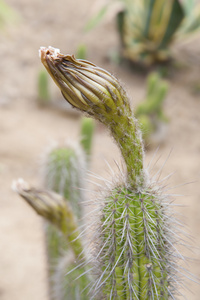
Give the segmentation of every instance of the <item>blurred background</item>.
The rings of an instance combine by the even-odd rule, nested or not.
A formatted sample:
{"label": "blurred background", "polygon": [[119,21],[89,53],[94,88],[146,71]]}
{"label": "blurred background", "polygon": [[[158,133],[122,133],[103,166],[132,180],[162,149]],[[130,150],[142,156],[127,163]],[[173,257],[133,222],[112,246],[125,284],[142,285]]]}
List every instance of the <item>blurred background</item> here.
{"label": "blurred background", "polygon": [[[153,56],[159,61],[141,60],[135,53],[132,60],[128,54],[132,51],[124,51],[116,24],[116,15],[124,9],[124,1],[80,0],[37,0],[33,1],[17,0],[6,0],[8,7],[4,6],[5,2],[0,2],[0,162],[0,267],[0,299],[5,300],[44,300],[48,300],[46,261],[42,219],[11,190],[12,181],[20,176],[35,186],[41,186],[41,170],[42,160],[46,150],[55,141],[60,142],[79,139],[80,123],[81,115],[70,108],[51,79],[45,77],[38,53],[40,46],[52,46],[60,49],[63,54],[74,54],[81,58],[85,58],[113,73],[121,82],[131,99],[131,105],[143,123],[146,148],[146,166],[152,160],[152,174],[156,173],[163,165],[162,178],[173,172],[166,193],[177,194],[174,203],[182,221],[186,224],[186,231],[191,235],[192,239],[188,262],[188,270],[200,279],[200,190],[199,186],[200,172],[200,31],[196,30],[194,34],[186,34],[188,38],[177,37],[169,41],[170,54],[174,60],[166,61],[161,66],[159,59],[165,60],[166,52]],[[96,124],[91,157],[91,171],[106,178],[111,177],[106,160],[117,173],[118,171],[115,161],[121,162],[120,153],[102,124]],[[157,85],[162,85],[159,80],[164,80],[165,87],[157,108],[158,113],[150,111],[150,122],[145,116],[146,109],[141,108],[149,98],[148,84],[151,85],[151,79],[159,81]],[[184,294],[189,300],[199,300],[200,286],[186,279],[192,293],[186,290]],[[196,16],[191,14],[188,28]],[[148,128],[152,126],[152,135],[147,134]]]}

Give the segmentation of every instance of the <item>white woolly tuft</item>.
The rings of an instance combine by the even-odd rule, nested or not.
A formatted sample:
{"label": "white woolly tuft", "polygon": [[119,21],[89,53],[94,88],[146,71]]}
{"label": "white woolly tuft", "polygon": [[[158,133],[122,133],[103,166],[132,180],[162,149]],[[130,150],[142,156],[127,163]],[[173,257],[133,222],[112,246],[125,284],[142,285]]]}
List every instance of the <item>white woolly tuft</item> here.
{"label": "white woolly tuft", "polygon": [[52,46],[47,47],[49,48],[45,47],[40,47],[39,52],[39,57],[41,58],[44,52],[47,53],[49,50],[51,53],[51,57],[52,55],[55,59],[59,53],[60,55],[60,49],[52,47]]}
{"label": "white woolly tuft", "polygon": [[30,185],[25,181],[23,180],[25,179],[20,178],[18,179],[13,181],[11,187],[13,191],[19,194],[21,194],[21,192],[26,191],[30,189]]}

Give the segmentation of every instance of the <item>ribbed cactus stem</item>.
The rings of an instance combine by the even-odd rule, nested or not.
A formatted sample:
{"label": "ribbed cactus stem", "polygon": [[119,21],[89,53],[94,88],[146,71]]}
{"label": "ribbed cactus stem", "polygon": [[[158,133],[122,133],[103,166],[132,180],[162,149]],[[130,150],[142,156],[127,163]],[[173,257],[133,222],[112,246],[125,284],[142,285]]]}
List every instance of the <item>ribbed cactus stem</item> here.
{"label": "ribbed cactus stem", "polygon": [[44,172],[44,184],[46,188],[54,191],[62,195],[66,201],[69,201],[72,207],[74,213],[78,220],[82,217],[82,203],[84,199],[83,192],[82,190],[84,186],[85,174],[86,156],[78,143],[67,143],[59,146],[52,147],[45,157],[43,166]]}
{"label": "ribbed cactus stem", "polygon": [[103,284],[102,300],[106,295],[111,299],[136,299],[140,300],[153,299],[168,299],[168,289],[169,281],[167,267],[168,253],[167,249],[168,245],[165,238],[164,225],[165,220],[163,214],[162,207],[156,195],[147,193],[135,193],[123,187],[112,190],[110,197],[107,198],[102,217],[102,233],[103,245],[100,263],[103,267],[102,270],[101,281],[97,281],[95,289],[99,295],[98,290]]}

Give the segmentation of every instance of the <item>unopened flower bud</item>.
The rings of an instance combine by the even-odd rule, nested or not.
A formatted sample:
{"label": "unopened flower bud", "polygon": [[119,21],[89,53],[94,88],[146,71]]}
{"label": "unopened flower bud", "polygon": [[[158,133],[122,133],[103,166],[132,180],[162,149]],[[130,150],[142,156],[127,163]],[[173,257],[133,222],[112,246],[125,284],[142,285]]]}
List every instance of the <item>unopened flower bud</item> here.
{"label": "unopened flower bud", "polygon": [[110,130],[112,135],[119,146],[127,168],[127,179],[129,183],[136,190],[144,185],[143,154],[143,147],[140,130],[138,130],[137,123],[133,115],[126,93],[116,78],[108,72],[88,61],[77,59],[72,55],[62,55],[59,50],[51,47],[41,47],[39,53],[43,64],[60,89],[64,97],[71,105],[80,110],[86,112],[107,126]]}
{"label": "unopened flower bud", "polygon": [[125,92],[115,77],[103,69],[98,67],[89,61],[77,59],[72,55],[62,55],[59,50],[51,47],[46,48],[42,47],[40,49],[40,54],[41,60],[45,67],[60,89],[65,99],[73,106],[92,115],[103,123],[108,124],[115,116],[123,113],[125,108],[130,111],[129,104]]}
{"label": "unopened flower bud", "polygon": [[45,190],[40,190],[29,186],[29,184],[22,179],[18,179],[18,180],[13,182],[12,187],[14,191],[18,193],[21,197],[25,199],[28,204],[40,215],[44,217],[47,220],[59,227],[62,222],[62,218],[66,215],[66,205],[64,199],[58,194]]}
{"label": "unopened flower bud", "polygon": [[64,200],[62,196],[58,194],[51,191],[45,190],[40,190],[30,186],[29,184],[22,179],[17,179],[19,180],[14,181],[12,185],[12,189],[17,193],[40,215],[53,224],[65,235],[67,240],[70,244],[75,254],[76,258],[83,258],[84,254],[83,251],[82,243],[79,237],[79,233],[77,224],[76,219],[73,213],[69,202]]}

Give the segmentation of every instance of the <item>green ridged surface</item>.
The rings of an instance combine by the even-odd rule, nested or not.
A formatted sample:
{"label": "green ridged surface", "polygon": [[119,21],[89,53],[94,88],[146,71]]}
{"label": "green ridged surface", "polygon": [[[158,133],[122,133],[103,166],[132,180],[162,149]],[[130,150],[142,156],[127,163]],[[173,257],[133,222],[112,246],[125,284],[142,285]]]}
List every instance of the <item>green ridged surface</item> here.
{"label": "green ridged surface", "polygon": [[[103,246],[101,255],[102,273],[103,274],[101,284],[104,283],[103,290],[104,299],[118,299],[122,300],[135,299],[143,300],[156,299],[161,299],[165,300],[169,298],[168,294],[167,267],[167,247],[164,235],[164,231],[162,207],[155,196],[151,196],[147,193],[139,194],[135,194],[125,188],[120,188],[114,190],[108,199],[104,209],[104,214],[102,220],[102,244]],[[96,287],[98,290],[98,282]]]}

